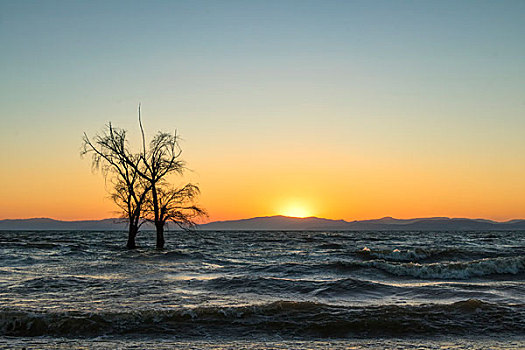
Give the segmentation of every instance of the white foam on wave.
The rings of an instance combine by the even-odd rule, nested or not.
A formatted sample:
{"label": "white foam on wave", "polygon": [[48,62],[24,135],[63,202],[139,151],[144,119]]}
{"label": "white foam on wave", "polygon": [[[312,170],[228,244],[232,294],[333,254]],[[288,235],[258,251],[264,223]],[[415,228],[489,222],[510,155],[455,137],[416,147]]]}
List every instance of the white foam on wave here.
{"label": "white foam on wave", "polygon": [[402,276],[409,276],[419,278],[452,279],[465,279],[496,274],[517,274],[525,271],[525,256],[513,257],[490,258],[465,262],[450,262],[425,264],[415,263],[404,263],[388,262],[384,260],[376,260],[363,263],[367,266],[374,267],[395,275]]}
{"label": "white foam on wave", "polygon": [[365,247],[359,252],[373,258],[386,260],[393,261],[414,261],[425,259],[431,256],[432,252],[423,249],[405,250],[394,249],[392,250],[372,250],[367,247]]}

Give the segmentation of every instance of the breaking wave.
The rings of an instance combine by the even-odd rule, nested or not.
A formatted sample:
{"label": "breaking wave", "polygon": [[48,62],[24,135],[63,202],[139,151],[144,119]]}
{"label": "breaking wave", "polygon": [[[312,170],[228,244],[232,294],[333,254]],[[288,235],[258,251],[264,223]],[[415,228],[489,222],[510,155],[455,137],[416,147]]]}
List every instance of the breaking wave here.
{"label": "breaking wave", "polygon": [[[103,312],[97,313],[67,312],[34,312],[6,309],[0,311],[0,330],[3,335],[14,336],[84,336],[116,334],[175,334],[182,337],[278,335],[282,334],[293,335],[304,338],[395,335],[483,334],[487,332],[496,332],[508,334],[523,334],[525,330],[525,305],[500,305],[488,303],[475,299],[470,299],[450,304],[431,304],[416,306],[378,306],[365,308],[336,306],[312,302],[282,301],[260,305],[229,307],[204,307],[170,310],[149,310],[118,313]],[[492,322],[495,318],[499,322]]]}
{"label": "breaking wave", "polygon": [[412,262],[408,263],[387,261],[386,260],[356,261],[340,261],[330,264],[333,268],[345,270],[353,270],[361,268],[375,268],[393,275],[400,276],[405,276],[426,279],[469,279],[475,277],[483,277],[483,276],[508,274],[515,275],[525,272],[525,256],[519,256],[517,257],[511,257],[489,258],[464,262],[449,262],[429,263],[425,264]]}
{"label": "breaking wave", "polygon": [[504,258],[484,259],[466,262],[450,262],[423,264],[415,263],[392,263],[384,261],[372,261],[368,263],[372,266],[378,268],[392,274],[400,276],[409,276],[419,278],[444,279],[468,279],[474,277],[479,277],[498,274],[517,274],[525,271],[525,257],[516,257],[514,258]]}
{"label": "breaking wave", "polygon": [[373,259],[382,259],[392,261],[420,261],[439,254],[443,254],[445,252],[442,250],[433,250],[418,248],[411,250],[402,250],[398,249],[388,250],[372,250],[365,246],[362,250],[357,251],[358,255],[364,258]]}

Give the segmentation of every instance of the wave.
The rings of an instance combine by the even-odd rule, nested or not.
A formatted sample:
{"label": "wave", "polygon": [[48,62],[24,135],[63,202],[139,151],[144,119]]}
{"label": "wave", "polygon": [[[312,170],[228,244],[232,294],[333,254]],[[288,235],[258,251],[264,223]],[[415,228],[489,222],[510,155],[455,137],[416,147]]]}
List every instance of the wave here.
{"label": "wave", "polygon": [[0,310],[0,333],[9,336],[40,336],[44,335],[65,336],[85,336],[119,334],[173,334],[179,337],[238,336],[250,336],[271,335],[307,338],[366,336],[438,335],[453,334],[523,334],[525,330],[525,305],[497,305],[474,299],[448,304],[433,304],[414,306],[404,306],[388,305],[362,308],[337,306],[311,302],[282,301],[266,304],[230,307],[204,307],[169,310],[141,310],[126,312],[100,312],[94,313],[72,312],[29,311],[6,309]]}
{"label": "wave", "polygon": [[465,262],[450,262],[423,264],[415,263],[394,263],[383,261],[372,261],[368,262],[369,265],[395,275],[402,276],[409,276],[418,278],[443,279],[468,279],[474,277],[480,277],[492,275],[511,274],[515,275],[519,273],[525,272],[525,257],[483,259]]}
{"label": "wave", "polygon": [[524,250],[516,247],[510,250],[502,251],[489,246],[481,248],[477,247],[453,247],[449,246],[427,247],[422,247],[407,249],[371,249],[365,246],[364,248],[354,251],[354,254],[361,259],[366,260],[382,259],[387,261],[408,262],[436,262],[442,260],[477,260],[489,258],[508,257],[513,257],[525,254]]}
{"label": "wave", "polygon": [[443,249],[439,250],[435,249],[430,249],[416,248],[412,250],[402,250],[398,249],[388,250],[372,250],[368,247],[364,247],[363,249],[355,252],[360,256],[367,259],[382,259],[390,261],[418,261],[430,258],[430,257],[447,254],[453,254],[458,250],[447,250]]}
{"label": "wave", "polygon": [[349,278],[326,281],[321,281],[298,279],[275,278],[271,277],[251,276],[253,277],[221,277],[209,280],[189,281],[194,286],[209,289],[213,289],[215,293],[223,293],[227,294],[246,293],[261,294],[262,291],[265,295],[307,295],[319,297],[327,297],[356,294],[361,295],[368,293],[373,293],[376,295],[382,295],[379,293],[390,291],[393,287],[385,284]]}
{"label": "wave", "polygon": [[33,293],[37,291],[46,292],[54,290],[64,290],[91,287],[105,287],[105,281],[90,277],[68,276],[60,277],[54,276],[52,277],[44,276],[25,280],[21,282],[16,286],[12,287],[12,291],[22,294],[29,293]]}
{"label": "wave", "polygon": [[419,278],[424,279],[469,279],[475,277],[481,277],[495,275],[516,275],[525,272],[525,256],[519,256],[517,257],[510,257],[488,258],[463,262],[449,262],[429,263],[425,264],[419,263],[413,263],[393,262],[384,260],[358,261],[337,261],[328,264],[328,267],[340,270],[350,271],[362,268],[375,268],[393,275]]}

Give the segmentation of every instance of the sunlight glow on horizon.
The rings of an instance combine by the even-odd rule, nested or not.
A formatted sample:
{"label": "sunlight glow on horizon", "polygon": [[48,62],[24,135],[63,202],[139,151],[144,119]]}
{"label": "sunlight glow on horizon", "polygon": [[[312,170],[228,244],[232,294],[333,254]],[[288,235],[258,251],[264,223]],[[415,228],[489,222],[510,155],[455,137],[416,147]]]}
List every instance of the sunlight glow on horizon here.
{"label": "sunlight glow on horizon", "polygon": [[281,212],[280,210],[280,215],[291,217],[300,218],[304,218],[314,216],[309,208],[305,205],[301,203],[295,202],[288,204]]}

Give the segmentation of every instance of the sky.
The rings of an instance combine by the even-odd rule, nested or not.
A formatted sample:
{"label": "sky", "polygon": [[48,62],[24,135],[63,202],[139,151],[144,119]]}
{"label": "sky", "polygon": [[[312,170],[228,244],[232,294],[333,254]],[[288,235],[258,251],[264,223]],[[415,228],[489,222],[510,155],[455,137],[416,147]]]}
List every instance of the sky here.
{"label": "sky", "polygon": [[182,138],[183,156],[190,169],[183,178],[173,178],[174,184],[197,183],[202,190],[199,203],[209,212],[209,221],[272,215],[316,216],[334,219],[357,220],[390,216],[401,218],[436,216],[483,218],[498,220],[525,218],[525,1],[516,1],[144,1],[0,1],[0,164],[0,219],[44,217],[67,220],[108,218],[117,215],[102,174],[92,171],[90,161],[79,156],[82,134],[95,135],[108,122],[130,131],[131,143],[138,146],[137,106],[140,102],[146,133],[150,138],[157,130],[178,131]]}

